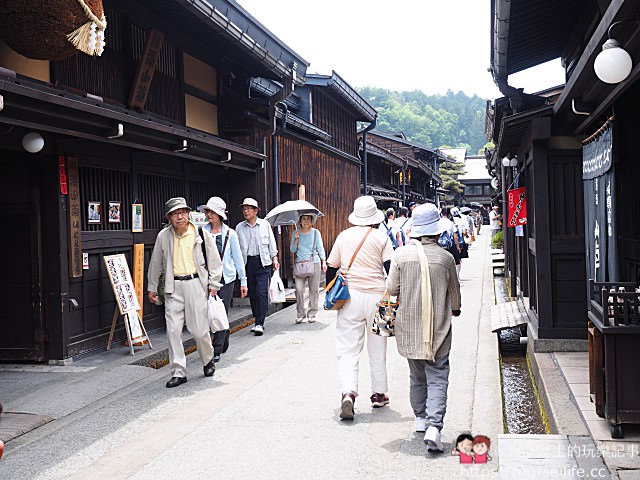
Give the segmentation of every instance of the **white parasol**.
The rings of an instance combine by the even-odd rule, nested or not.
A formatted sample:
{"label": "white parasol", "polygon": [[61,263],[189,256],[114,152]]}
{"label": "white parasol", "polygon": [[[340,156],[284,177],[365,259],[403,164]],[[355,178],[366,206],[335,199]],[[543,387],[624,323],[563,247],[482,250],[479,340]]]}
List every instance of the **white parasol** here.
{"label": "white parasol", "polygon": [[311,215],[317,217],[325,216],[317,208],[310,203],[304,200],[291,200],[283,203],[275,207],[266,214],[265,219],[273,226],[290,225],[294,225],[298,222],[300,215]]}

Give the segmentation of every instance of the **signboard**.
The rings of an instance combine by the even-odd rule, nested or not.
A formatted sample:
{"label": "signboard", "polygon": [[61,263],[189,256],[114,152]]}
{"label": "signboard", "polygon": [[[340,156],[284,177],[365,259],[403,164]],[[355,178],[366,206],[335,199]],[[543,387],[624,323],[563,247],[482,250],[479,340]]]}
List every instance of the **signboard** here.
{"label": "signboard", "polygon": [[517,189],[508,190],[507,195],[508,216],[507,219],[507,227],[513,227],[525,225],[527,222],[526,197],[526,187],[516,188]]}
{"label": "signboard", "polygon": [[147,97],[150,90],[152,81],[160,55],[164,34],[158,30],[152,29],[147,33],[147,37],[143,55],[139,61],[137,73],[130,93],[129,107],[143,109],[146,103]]}
{"label": "signboard", "polygon": [[121,316],[134,310],[139,310],[140,307],[133,282],[130,273],[126,259],[124,254],[115,254],[117,255],[104,256],[104,261]]}
{"label": "signboard", "polygon": [[76,157],[68,157],[68,164],[67,186],[68,190],[68,233],[69,245],[69,274],[71,278],[82,277],[83,271],[81,232],[81,214],[79,182],[78,167],[78,161]]}

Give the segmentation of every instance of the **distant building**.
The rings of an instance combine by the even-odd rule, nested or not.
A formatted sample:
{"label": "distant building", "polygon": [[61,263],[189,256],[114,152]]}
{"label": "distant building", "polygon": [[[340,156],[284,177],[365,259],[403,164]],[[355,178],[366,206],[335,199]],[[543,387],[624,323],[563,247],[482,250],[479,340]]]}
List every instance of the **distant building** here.
{"label": "distant building", "polygon": [[491,204],[492,196],[498,193],[490,184],[491,178],[486,167],[486,160],[484,155],[475,155],[471,156],[466,156],[464,160],[466,173],[457,179],[464,185],[464,192],[462,196],[460,204],[470,206],[475,203],[489,206]]}

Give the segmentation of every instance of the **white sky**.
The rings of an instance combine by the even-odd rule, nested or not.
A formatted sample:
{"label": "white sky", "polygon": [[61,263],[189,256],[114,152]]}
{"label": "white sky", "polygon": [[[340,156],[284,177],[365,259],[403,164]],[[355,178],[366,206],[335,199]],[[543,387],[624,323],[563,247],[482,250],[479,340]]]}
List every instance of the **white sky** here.
{"label": "white sky", "polygon": [[[401,91],[421,90],[428,94],[444,94],[448,89],[491,99],[502,97],[487,70],[490,63],[490,0],[395,0],[391,2],[379,0],[237,0],[247,11],[297,53],[310,63],[307,73],[330,74],[333,69],[353,87],[371,86]],[[509,77],[509,84],[530,93],[564,83],[560,63],[555,61],[552,67],[533,74],[522,73]]]}

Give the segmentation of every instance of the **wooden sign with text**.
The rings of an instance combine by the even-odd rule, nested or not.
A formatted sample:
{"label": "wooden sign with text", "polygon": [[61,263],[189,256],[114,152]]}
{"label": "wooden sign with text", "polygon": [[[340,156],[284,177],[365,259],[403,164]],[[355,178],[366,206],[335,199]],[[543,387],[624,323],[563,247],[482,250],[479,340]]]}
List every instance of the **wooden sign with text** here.
{"label": "wooden sign with text", "polygon": [[129,106],[133,108],[143,109],[145,105],[157,64],[159,59],[163,41],[163,33],[157,30],[153,29],[148,32],[145,47],[142,58],[140,58],[136,75],[131,91],[129,101]]}
{"label": "wooden sign with text", "polygon": [[78,168],[78,161],[76,157],[68,157],[67,161],[68,173],[67,171],[68,200],[68,229],[69,251],[69,273],[71,278],[82,277],[83,273],[82,245],[81,238],[81,213]]}

